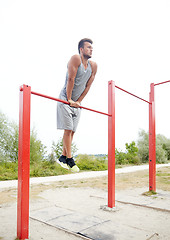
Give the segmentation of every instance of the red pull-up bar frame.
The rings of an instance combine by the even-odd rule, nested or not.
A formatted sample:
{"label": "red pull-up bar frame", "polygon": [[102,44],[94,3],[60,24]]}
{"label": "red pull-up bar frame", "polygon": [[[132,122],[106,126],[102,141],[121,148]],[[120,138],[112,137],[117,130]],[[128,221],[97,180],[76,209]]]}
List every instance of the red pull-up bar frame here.
{"label": "red pull-up bar frame", "polygon": [[155,95],[154,86],[156,86],[170,82],[170,80],[169,80],[167,81],[166,81],[154,84],[155,83],[151,83],[150,85],[149,102],[150,100],[149,109],[149,191],[155,191],[156,193],[156,140],[155,121]]}
{"label": "red pull-up bar frame", "polygon": [[[63,100],[38,93],[31,91],[31,87],[27,85],[23,85],[20,89],[20,97],[19,120],[19,138],[18,161],[18,194],[17,217],[17,237],[20,239],[27,239],[29,234],[29,183],[30,169],[29,171],[30,163],[30,120],[31,98],[31,94],[57,101],[61,102],[65,104],[69,104],[68,102]],[[115,105],[114,82],[110,81],[108,84],[108,113],[106,113],[92,109],[80,106],[80,108],[91,111],[108,116],[108,207],[115,208]]]}
{"label": "red pull-up bar frame", "polygon": [[[46,98],[56,101],[61,102],[65,104],[68,104],[69,106],[69,102],[56,98],[52,97],[42,94],[31,91],[31,94]],[[80,107],[80,108],[94,112],[105,115],[110,116],[112,116],[110,114],[99,111],[89,108],[81,106]]]}
{"label": "red pull-up bar frame", "polygon": [[[117,88],[122,91],[126,92],[126,93],[143,101],[149,104],[149,191],[156,191],[156,142],[155,123],[155,107],[154,90],[154,86],[153,82],[150,86],[149,101],[146,100],[131,93],[117,86],[114,86]],[[155,85],[159,85],[160,84],[155,84]],[[163,83],[159,83],[161,84]]]}
{"label": "red pull-up bar frame", "polygon": [[[30,118],[31,98],[31,94],[47,98],[55,101],[59,101],[68,104],[70,104],[66,101],[31,91],[31,87],[27,85],[23,85],[20,89],[19,121],[19,137],[18,160],[18,194],[17,217],[17,237],[23,240],[28,239],[29,233],[29,185],[30,152]],[[115,87],[145,102],[149,103],[149,190],[153,190],[156,191],[156,159],[155,118],[155,109],[154,90],[154,86],[169,82],[170,80],[161,83],[153,84],[153,82],[150,86],[149,102],[115,85],[114,81],[108,81],[108,113],[101,112],[96,110],[80,106],[81,108],[101,114],[108,116],[108,207],[112,208],[115,207]]]}

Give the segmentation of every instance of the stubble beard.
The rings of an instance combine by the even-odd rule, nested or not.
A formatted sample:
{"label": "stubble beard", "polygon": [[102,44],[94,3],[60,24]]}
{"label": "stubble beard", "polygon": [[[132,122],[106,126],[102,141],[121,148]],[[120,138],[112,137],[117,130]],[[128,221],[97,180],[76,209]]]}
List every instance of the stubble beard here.
{"label": "stubble beard", "polygon": [[88,60],[89,59],[92,57],[89,55],[84,54],[83,57]]}

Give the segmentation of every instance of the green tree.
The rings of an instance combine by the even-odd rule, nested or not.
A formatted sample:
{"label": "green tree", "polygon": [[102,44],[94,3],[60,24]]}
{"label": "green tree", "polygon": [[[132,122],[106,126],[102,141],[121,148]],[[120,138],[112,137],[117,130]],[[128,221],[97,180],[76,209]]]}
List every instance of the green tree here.
{"label": "green tree", "polygon": [[126,153],[125,153],[121,151],[119,151],[116,147],[115,152],[115,159],[116,165],[128,164],[128,162],[126,158]]}
{"label": "green tree", "polygon": [[161,145],[162,148],[164,148],[162,149],[166,151],[166,156],[169,161],[170,159],[170,139],[169,139],[164,136],[160,134],[158,134],[157,137],[157,144]]}
{"label": "green tree", "polygon": [[16,162],[18,158],[18,127],[16,123],[12,122],[9,121],[5,115],[0,112],[0,161],[9,161]]}
{"label": "green tree", "polygon": [[10,123],[10,129],[11,127],[10,136],[10,140],[8,144],[10,146],[9,149],[10,160],[14,162],[17,162],[18,160],[18,134],[19,136],[18,126],[15,122],[11,122],[13,123]]}
{"label": "green tree", "polygon": [[[170,140],[165,137],[165,136],[158,134],[156,137],[156,159],[157,163],[166,163],[169,155],[170,153]],[[139,150],[138,153],[138,155],[142,162],[145,163],[149,161],[149,134],[144,131],[145,130],[140,130],[139,133],[139,137],[137,145]]]}
{"label": "green tree", "polygon": [[47,151],[46,150],[46,146],[42,144],[42,142],[41,141],[37,139],[37,134],[34,128],[32,131],[31,129],[30,142],[30,164],[32,164],[36,163],[40,161],[46,160],[46,155]]}
{"label": "green tree", "polygon": [[127,164],[131,163],[129,164],[139,164],[140,162],[140,160],[137,154],[138,150],[138,147],[137,147],[135,142],[133,140],[132,143],[128,144],[128,143],[125,144],[126,148],[126,152],[120,151],[117,150],[119,149],[115,149],[115,154],[116,164],[118,165]]}
{"label": "green tree", "polygon": [[147,134],[144,130],[140,130],[138,134],[138,139],[137,143],[138,149],[138,155],[142,163],[145,163],[149,161],[149,139],[148,132]]}
{"label": "green tree", "polygon": [[160,134],[158,134],[156,138],[156,154],[157,162],[159,163],[163,163],[167,162],[170,152],[169,149],[170,151],[169,146],[170,148],[170,140],[169,140],[164,136]]}
{"label": "green tree", "polygon": [[138,148],[133,140],[132,143],[128,144],[128,143],[125,144],[126,148],[126,158],[128,162],[128,163],[135,164],[139,164],[140,162],[140,160],[138,156],[137,157]]}
{"label": "green tree", "polygon": [[[15,122],[10,122],[5,115],[0,112],[0,162],[4,161],[17,162],[18,160],[18,137],[19,133],[18,126]],[[37,139],[37,135],[35,129],[31,130],[30,139],[30,162],[31,164],[35,162],[40,161],[45,159],[46,149],[46,148],[42,143],[41,141]]]}
{"label": "green tree", "polygon": [[6,151],[6,147],[9,136],[8,128],[8,124],[5,116],[1,111],[0,114],[0,159],[1,157],[0,161],[6,160],[8,157]]}

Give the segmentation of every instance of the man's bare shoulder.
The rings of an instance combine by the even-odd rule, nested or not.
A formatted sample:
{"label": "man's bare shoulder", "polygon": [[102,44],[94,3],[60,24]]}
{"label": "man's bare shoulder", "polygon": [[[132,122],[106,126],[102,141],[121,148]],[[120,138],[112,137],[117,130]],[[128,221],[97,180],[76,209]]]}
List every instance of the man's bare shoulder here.
{"label": "man's bare shoulder", "polygon": [[81,59],[79,55],[77,54],[74,55],[70,58],[69,65],[71,64],[72,65],[79,66],[81,63]]}
{"label": "man's bare shoulder", "polygon": [[93,61],[89,61],[91,65],[93,71],[97,71],[97,63]]}

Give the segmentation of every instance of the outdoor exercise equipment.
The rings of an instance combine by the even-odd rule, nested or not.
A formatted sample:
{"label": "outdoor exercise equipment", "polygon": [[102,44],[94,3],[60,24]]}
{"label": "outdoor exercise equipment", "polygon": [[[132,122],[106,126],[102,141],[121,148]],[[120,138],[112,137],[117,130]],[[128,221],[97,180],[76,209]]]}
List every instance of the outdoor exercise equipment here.
{"label": "outdoor exercise equipment", "polygon": [[[63,100],[38,93],[31,91],[31,87],[27,85],[20,86],[19,122],[19,135],[18,158],[18,192],[17,215],[17,237],[20,239],[28,239],[29,233],[29,192],[30,152],[30,120],[31,98],[31,94],[46,98],[52,100],[61,102],[66,104],[70,104],[68,102]],[[149,101],[143,99],[115,85],[115,81],[108,81],[108,113],[106,113],[92,109],[80,106],[80,108],[91,111],[108,116],[108,207],[111,208],[115,207],[115,88],[125,92],[149,104],[149,190],[152,190],[156,191],[156,159],[155,128],[155,109],[154,90],[154,86],[165,83],[170,82],[170,80],[156,84],[152,83],[150,87]]]}

